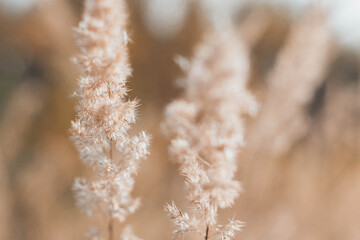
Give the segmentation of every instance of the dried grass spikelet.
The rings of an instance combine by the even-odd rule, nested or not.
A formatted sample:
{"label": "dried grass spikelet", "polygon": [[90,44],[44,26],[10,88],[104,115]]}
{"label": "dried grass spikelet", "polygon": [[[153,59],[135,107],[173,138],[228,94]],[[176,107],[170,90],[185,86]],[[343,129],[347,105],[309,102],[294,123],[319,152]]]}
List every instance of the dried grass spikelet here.
{"label": "dried grass spikelet", "polygon": [[233,179],[237,168],[236,159],[238,151],[244,144],[242,114],[253,114],[257,113],[257,105],[252,96],[246,89],[248,62],[246,51],[242,48],[240,42],[235,33],[230,27],[225,30],[208,32],[203,41],[195,50],[195,55],[190,61],[180,58],[179,63],[187,75],[181,83],[185,90],[181,98],[173,102],[167,107],[164,125],[164,130],[171,140],[170,155],[179,163],[181,174],[185,176],[189,200],[194,204],[193,216],[179,210],[174,203],[165,207],[172,221],[178,228],[173,234],[178,235],[184,235],[190,232],[204,234],[205,239],[216,236],[223,240],[232,238],[234,234],[244,224],[239,221],[230,221],[229,225],[223,227],[217,224],[217,215],[218,209],[231,207],[241,191],[241,183]]}
{"label": "dried grass spikelet", "polygon": [[[80,153],[80,157],[83,162],[93,168],[95,174],[91,180],[77,179],[73,187],[76,194],[77,203],[89,216],[97,212],[109,214],[109,239],[112,239],[112,224],[114,219],[123,222],[129,214],[134,212],[139,204],[139,199],[135,199],[130,195],[134,185],[133,178],[137,171],[140,160],[145,158],[148,153],[149,137],[143,131],[137,136],[128,136],[128,130],[135,121],[135,117],[137,101],[127,100],[127,91],[126,82],[131,73],[129,64],[127,47],[128,39],[125,29],[127,17],[125,2],[121,0],[86,0],[84,13],[81,22],[75,30],[76,39],[81,53],[75,60],[82,72],[79,82],[79,87],[75,95],[80,99],[76,109],[78,119],[72,123],[71,131],[73,140]],[[115,154],[120,158],[115,159]]]}

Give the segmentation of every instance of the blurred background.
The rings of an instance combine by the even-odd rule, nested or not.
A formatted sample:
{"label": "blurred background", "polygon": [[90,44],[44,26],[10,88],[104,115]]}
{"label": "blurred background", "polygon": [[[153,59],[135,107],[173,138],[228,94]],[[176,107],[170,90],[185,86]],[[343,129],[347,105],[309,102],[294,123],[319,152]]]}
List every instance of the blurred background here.
{"label": "blurred background", "polygon": [[[257,117],[246,119],[246,146],[239,157],[237,178],[243,182],[244,190],[233,208],[221,211],[220,222],[234,216],[246,222],[246,226],[236,239],[297,240],[360,240],[360,87],[359,83],[360,15],[360,2],[356,0],[331,0],[323,1],[301,0],[129,0],[130,18],[129,30],[131,63],[134,70],[130,83],[131,97],[140,99],[139,119],[133,131],[143,129],[152,134],[151,157],[143,162],[137,180],[134,195],[142,198],[142,207],[128,220],[137,235],[145,239],[165,240],[171,238],[172,227],[163,209],[164,204],[173,200],[186,210],[188,206],[184,192],[184,180],[177,171],[177,166],[168,159],[167,141],[162,134],[159,123],[162,119],[164,106],[182,93],[173,83],[182,73],[173,61],[175,55],[191,56],[193,47],[199,42],[206,27],[219,21],[233,21],[248,52],[250,67],[248,85],[262,107]],[[69,59],[77,53],[71,30],[79,22],[83,4],[82,0],[0,0],[0,240],[84,239],[84,234],[94,221],[84,216],[75,205],[71,188],[75,177],[84,175],[88,171],[78,158],[78,154],[69,139],[68,129],[74,116],[75,99],[71,97],[76,85],[79,72]]]}

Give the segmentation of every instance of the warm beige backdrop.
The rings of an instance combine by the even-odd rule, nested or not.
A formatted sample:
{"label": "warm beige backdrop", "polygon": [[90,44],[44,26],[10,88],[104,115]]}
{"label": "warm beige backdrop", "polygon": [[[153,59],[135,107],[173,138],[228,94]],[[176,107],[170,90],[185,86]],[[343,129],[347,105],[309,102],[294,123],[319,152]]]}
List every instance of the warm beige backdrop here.
{"label": "warm beige backdrop", "polygon": [[[258,6],[241,10],[236,17],[236,25],[246,44],[251,61],[250,86],[263,108],[255,119],[247,119],[247,145],[239,157],[237,178],[242,181],[245,189],[234,208],[221,212],[221,220],[235,216],[248,224],[237,239],[255,240],[346,240],[359,239],[360,207],[360,117],[359,60],[355,50],[344,49],[326,27],[326,18],[315,8],[311,8],[296,17],[291,18],[282,11]],[[78,22],[82,3],[78,0],[54,0],[40,3],[30,10],[15,15],[4,8],[0,12],[0,240],[45,240],[81,239],[91,223],[75,206],[71,189],[74,178],[88,173],[69,139],[67,130],[74,115],[74,100],[71,96],[76,84],[77,71],[70,61],[71,56],[76,55],[71,29]],[[144,25],[144,15],[139,0],[131,0],[130,4],[130,36],[133,41],[130,45],[131,60],[134,71],[130,84],[132,96],[141,100],[138,123],[134,130],[143,129],[152,134],[151,156],[142,164],[134,194],[142,198],[142,207],[129,220],[137,235],[145,239],[163,240],[170,239],[172,228],[163,209],[165,203],[174,200],[183,208],[187,207],[183,179],[178,173],[176,166],[167,159],[167,140],[162,136],[159,124],[164,106],[181,92],[173,83],[182,75],[172,59],[177,54],[190,56],[194,45],[201,37],[204,27],[204,22],[197,8],[191,5],[183,27],[177,34],[167,38],[155,37]]]}

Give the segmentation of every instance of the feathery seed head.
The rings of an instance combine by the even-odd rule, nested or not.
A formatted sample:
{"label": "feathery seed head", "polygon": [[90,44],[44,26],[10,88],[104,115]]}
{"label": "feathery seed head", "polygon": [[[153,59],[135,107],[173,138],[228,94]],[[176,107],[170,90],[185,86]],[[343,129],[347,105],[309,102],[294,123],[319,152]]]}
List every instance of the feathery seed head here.
{"label": "feathery seed head", "polygon": [[[131,126],[136,120],[136,108],[139,102],[135,100],[127,100],[127,91],[126,82],[131,74],[131,70],[128,58],[128,50],[127,45],[129,38],[125,30],[127,18],[125,0],[85,0],[85,7],[81,22],[74,31],[77,44],[81,53],[74,60],[81,70],[81,76],[78,82],[78,88],[75,95],[79,100],[76,110],[78,119],[72,122],[71,130],[72,138],[80,154],[82,161],[93,169],[95,174],[91,180],[77,179],[73,187],[78,205],[89,215],[93,215],[96,211],[108,214],[112,219],[116,219],[122,222],[126,219],[127,215],[134,212],[138,207],[140,203],[139,199],[135,199],[130,195],[134,185],[134,176],[137,172],[139,162],[148,155],[148,147],[150,143],[150,137],[143,131],[137,136],[131,136],[127,133]],[[136,239],[133,235],[129,234],[125,239]],[[115,156],[120,156],[118,160]]]}
{"label": "feathery seed head", "polygon": [[[233,179],[237,168],[237,158],[240,148],[244,146],[244,131],[242,119],[244,114],[256,114],[258,106],[246,88],[248,65],[247,52],[242,48],[241,43],[232,29],[209,32],[205,37],[203,43],[196,48],[194,57],[189,60],[177,57],[177,61],[186,75],[181,84],[184,88],[183,96],[173,102],[166,108],[163,129],[172,141],[169,150],[171,157],[179,163],[181,174],[185,176],[189,200],[193,203],[197,218],[207,227],[216,226],[218,209],[231,207],[241,191],[241,183]],[[179,224],[180,220],[184,221],[187,215],[176,208],[174,204],[167,205],[166,209],[175,224],[180,228],[180,232],[186,233],[187,226]],[[234,220],[224,231],[218,234],[225,240],[233,237],[236,230],[240,225]],[[196,232],[202,232],[203,225],[195,225]]]}

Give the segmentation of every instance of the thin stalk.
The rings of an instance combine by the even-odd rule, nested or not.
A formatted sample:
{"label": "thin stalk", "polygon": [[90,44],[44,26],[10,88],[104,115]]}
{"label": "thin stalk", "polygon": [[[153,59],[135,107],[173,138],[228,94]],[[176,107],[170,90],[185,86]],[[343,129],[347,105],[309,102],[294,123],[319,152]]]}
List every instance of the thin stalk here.
{"label": "thin stalk", "polygon": [[209,226],[207,225],[205,237],[205,240],[208,240],[209,236]]}
{"label": "thin stalk", "polygon": [[[113,219],[110,213],[110,217],[108,227],[108,238],[109,240],[113,240],[113,233],[114,229],[113,224],[114,224]],[[112,163],[113,158],[112,154],[113,156],[113,141],[111,141],[110,144],[109,154],[110,162]]]}
{"label": "thin stalk", "polygon": [[113,220],[114,219],[110,218],[108,228],[108,236],[109,238],[107,239],[112,240],[113,240]]}

